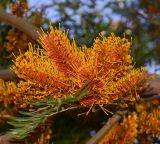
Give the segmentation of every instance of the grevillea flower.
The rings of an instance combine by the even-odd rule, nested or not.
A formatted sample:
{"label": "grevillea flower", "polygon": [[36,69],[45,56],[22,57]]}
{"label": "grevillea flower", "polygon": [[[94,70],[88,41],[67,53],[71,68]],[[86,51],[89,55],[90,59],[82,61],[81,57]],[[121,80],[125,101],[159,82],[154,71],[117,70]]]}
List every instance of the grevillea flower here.
{"label": "grevillea flower", "polygon": [[51,31],[48,33],[43,33],[40,38],[40,41],[44,49],[34,48],[30,45],[30,48],[28,52],[19,55],[16,59],[13,67],[12,68],[18,76],[28,82],[36,88],[45,90],[46,95],[44,97],[42,94],[42,99],[49,95],[56,99],[65,96],[73,94],[74,95],[82,86],[91,81],[92,81],[92,85],[88,89],[88,96],[81,100],[80,104],[84,106],[91,106],[95,104],[104,105],[102,104],[120,103],[131,102],[135,101],[139,97],[137,93],[137,89],[141,82],[142,70],[137,70],[133,69],[132,63],[132,59],[130,55],[130,49],[131,45],[129,41],[124,38],[117,37],[113,34],[107,38],[100,35],[94,42],[92,47],[88,48],[85,46],[77,47],[74,40],[70,41],[67,36],[67,33],[62,31],[61,29],[55,29],[51,26]]}

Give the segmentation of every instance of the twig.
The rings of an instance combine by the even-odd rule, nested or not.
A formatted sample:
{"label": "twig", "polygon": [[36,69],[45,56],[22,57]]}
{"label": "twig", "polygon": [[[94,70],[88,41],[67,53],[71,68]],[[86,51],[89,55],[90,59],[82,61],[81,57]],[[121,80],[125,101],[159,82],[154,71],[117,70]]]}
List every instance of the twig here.
{"label": "twig", "polygon": [[70,110],[79,108],[77,107],[69,107],[69,108],[61,110],[61,111],[54,112],[49,115],[46,115],[46,118],[50,117],[57,114]]}
{"label": "twig", "polygon": [[146,92],[141,94],[141,97],[144,98],[152,97],[153,96],[158,94],[155,92],[154,92],[150,91],[152,92],[148,91]]}
{"label": "twig", "polygon": [[104,126],[100,129],[96,135],[89,140],[86,144],[97,144],[104,136],[115,124],[119,121],[126,112],[127,111],[119,111],[111,117]]}

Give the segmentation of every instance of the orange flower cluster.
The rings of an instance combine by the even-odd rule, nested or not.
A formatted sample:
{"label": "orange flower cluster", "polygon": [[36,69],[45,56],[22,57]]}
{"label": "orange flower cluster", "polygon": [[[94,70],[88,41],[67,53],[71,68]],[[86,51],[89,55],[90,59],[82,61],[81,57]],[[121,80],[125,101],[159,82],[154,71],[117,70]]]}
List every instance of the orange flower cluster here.
{"label": "orange flower cluster", "polygon": [[[26,108],[28,106],[29,102],[34,101],[38,101],[43,100],[48,98],[49,94],[50,93],[45,91],[47,91],[46,89],[41,87],[37,87],[32,84],[28,82],[24,82],[22,81],[17,84],[16,84],[13,82],[5,82],[2,80],[0,80],[0,102],[4,104],[2,105],[6,108],[7,108],[9,104],[14,104],[16,109],[21,108]],[[28,107],[30,111],[30,109],[32,108]]]}
{"label": "orange flower cluster", "polygon": [[100,144],[133,144],[135,139],[137,136],[138,130],[137,132],[138,122],[138,118],[136,114],[137,113],[132,113],[132,114],[127,117],[127,119],[125,116],[122,123],[118,123],[114,125],[110,131],[105,135],[99,143]]}
{"label": "orange flower cluster", "polygon": [[[123,122],[119,124],[120,123],[116,123],[108,133],[102,139],[99,143],[100,144],[107,144],[111,143],[122,144],[129,144],[134,143],[135,137],[136,139],[137,134],[141,134],[145,133],[147,134],[151,134],[156,137],[160,137],[160,105],[159,107],[160,102],[158,99],[154,99],[150,101],[151,102],[146,101],[139,103],[136,104],[136,109],[138,113],[133,113],[126,118],[126,117],[123,118]],[[139,130],[141,131],[137,131],[137,128],[141,129]],[[146,135],[147,137],[149,136],[147,135]],[[143,142],[143,139],[142,140]]]}
{"label": "orange flower cluster", "polygon": [[24,17],[26,15],[26,11],[28,11],[28,4],[27,0],[19,1],[21,0],[17,1],[14,2],[14,1],[11,2],[10,7],[12,14],[16,15],[18,17]]}
{"label": "orange flower cluster", "polygon": [[131,45],[129,41],[124,38],[117,37],[113,34],[108,38],[101,36],[95,39],[94,45],[90,48],[85,48],[87,46],[77,47],[74,40],[70,42],[67,36],[67,33],[62,31],[61,29],[54,29],[52,26],[50,33],[43,33],[41,37],[41,43],[45,50],[32,48],[31,44],[29,51],[24,54],[19,55],[16,59],[13,69],[17,74],[21,78],[29,82],[35,86],[40,87],[44,87],[48,90],[45,92],[50,94],[56,99],[60,97],[65,96],[72,94],[74,95],[77,91],[79,89],[88,82],[92,81],[92,85],[88,90],[88,96],[80,101],[83,106],[90,106],[94,104],[98,104],[102,105],[104,104],[119,103],[123,103],[132,102],[139,98],[137,91],[138,86],[141,82],[142,78],[142,70],[134,70],[132,64],[132,59],[129,52]]}
{"label": "orange flower cluster", "polygon": [[151,100],[153,101],[149,103],[149,102],[144,103],[137,105],[137,109],[139,113],[139,120],[140,132],[143,133],[152,134],[153,136],[160,137],[160,105],[159,107],[160,102],[156,98],[155,100]]}
{"label": "orange flower cluster", "polygon": [[21,52],[24,53],[28,48],[28,42],[32,42],[34,41],[30,38],[24,33],[17,30],[13,28],[8,31],[7,40],[6,49],[9,53],[13,53],[12,52],[16,55],[19,55],[20,51],[19,51],[21,48]]}
{"label": "orange flower cluster", "polygon": [[6,107],[12,102],[13,102],[13,98],[12,95],[15,95],[16,91],[17,93],[17,88],[14,82],[5,82],[2,80],[0,80],[0,102],[3,103],[3,106]]}

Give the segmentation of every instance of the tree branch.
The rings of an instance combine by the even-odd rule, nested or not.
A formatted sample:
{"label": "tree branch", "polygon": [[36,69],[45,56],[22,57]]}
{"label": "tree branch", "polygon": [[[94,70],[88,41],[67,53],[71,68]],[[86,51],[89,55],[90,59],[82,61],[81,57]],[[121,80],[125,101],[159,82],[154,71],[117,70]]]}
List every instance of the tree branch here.
{"label": "tree branch", "polygon": [[1,69],[0,72],[0,79],[6,80],[9,81],[7,80],[12,80],[16,78],[17,76],[14,72],[8,69]]}
{"label": "tree branch", "polygon": [[[34,40],[38,40],[39,36],[39,35],[41,32],[41,30],[32,24],[27,21],[27,20],[20,18],[17,17],[11,14],[6,13],[4,9],[0,7],[0,21],[2,21],[10,25],[14,26],[18,29],[25,33]],[[12,80],[16,78],[16,74],[12,71],[7,69],[3,69],[1,70],[0,71],[0,78],[6,80]]]}
{"label": "tree branch", "polygon": [[3,8],[0,7],[0,21],[2,21],[10,25],[14,26],[18,29],[25,33],[29,36],[34,40],[37,40],[39,38],[39,34],[37,33],[41,33],[40,29],[37,28],[37,27],[30,23],[26,20],[22,18],[19,18],[11,14],[6,13],[4,9],[3,11]]}
{"label": "tree branch", "polygon": [[109,132],[110,129],[120,120],[121,120],[121,119],[125,113],[125,111],[119,111],[111,117],[106,123],[98,132],[95,136],[90,139],[86,144],[96,144],[105,136],[107,132]]}

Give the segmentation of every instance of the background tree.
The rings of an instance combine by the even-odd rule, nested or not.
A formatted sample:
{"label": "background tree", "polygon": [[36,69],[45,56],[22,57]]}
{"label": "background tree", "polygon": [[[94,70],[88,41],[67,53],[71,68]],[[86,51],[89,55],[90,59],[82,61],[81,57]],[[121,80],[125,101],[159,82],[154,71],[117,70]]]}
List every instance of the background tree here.
{"label": "background tree", "polygon": [[160,2],[159,0],[155,1],[145,0],[128,1],[122,0],[120,1],[109,2],[107,5],[108,6],[113,10],[113,13],[115,13],[120,16],[118,27],[117,26],[116,32],[120,34],[124,32],[133,38],[133,55],[136,62],[136,66],[140,66],[151,62],[154,61],[159,64],[160,52],[159,54],[160,44],[160,34],[159,36],[160,30],[160,20],[159,22],[160,16]]}

